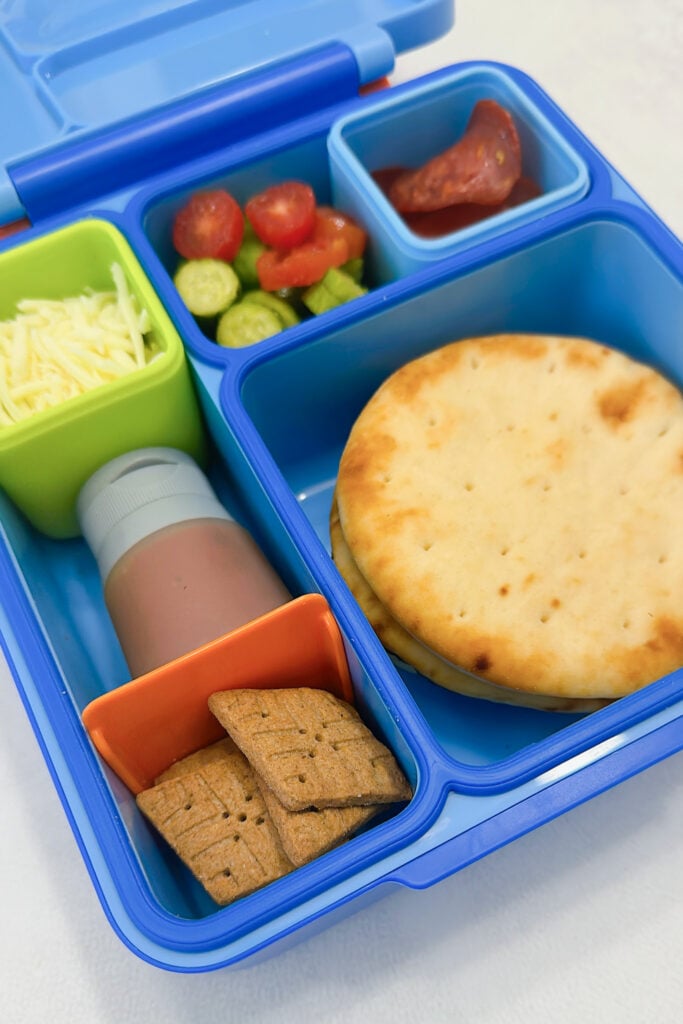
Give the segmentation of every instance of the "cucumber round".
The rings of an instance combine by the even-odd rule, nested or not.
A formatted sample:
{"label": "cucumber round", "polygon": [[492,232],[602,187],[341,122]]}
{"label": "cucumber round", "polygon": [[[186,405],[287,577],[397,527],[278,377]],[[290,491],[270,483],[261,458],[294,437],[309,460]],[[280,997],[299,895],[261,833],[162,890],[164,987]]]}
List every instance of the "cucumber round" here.
{"label": "cucumber round", "polygon": [[226,262],[210,258],[188,260],[179,266],[174,277],[174,284],[188,309],[195,317],[208,318],[219,315],[235,302],[240,292],[240,281],[232,267]]}
{"label": "cucumber round", "polygon": [[357,283],[349,274],[338,268],[330,268],[320,280],[305,291],[302,297],[302,301],[309,311],[315,315],[319,315],[347,302],[354,298],[359,297],[367,293],[367,289]]}
{"label": "cucumber round", "polygon": [[266,246],[253,234],[246,235],[232,265],[244,288],[258,288],[259,284],[258,272],[256,265],[259,257],[265,250]]}
{"label": "cucumber round", "polygon": [[217,325],[216,340],[219,345],[230,348],[239,348],[251,345],[280,332],[283,328],[281,319],[272,310],[253,302],[240,301],[229,308],[221,317]]}
{"label": "cucumber round", "polygon": [[258,289],[246,292],[242,301],[254,303],[272,311],[280,319],[283,328],[294,326],[300,322],[300,317],[289,302],[274,293]]}

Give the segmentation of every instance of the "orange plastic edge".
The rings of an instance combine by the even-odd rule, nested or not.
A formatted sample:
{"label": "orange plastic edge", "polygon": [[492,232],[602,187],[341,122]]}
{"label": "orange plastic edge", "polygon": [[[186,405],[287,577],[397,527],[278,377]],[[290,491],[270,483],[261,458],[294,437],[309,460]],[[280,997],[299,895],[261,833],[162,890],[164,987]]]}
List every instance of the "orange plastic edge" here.
{"label": "orange plastic edge", "polygon": [[368,95],[387,88],[391,86],[390,79],[386,76],[382,76],[382,77],[371,82],[361,86],[358,93],[363,96]]}
{"label": "orange plastic edge", "polygon": [[278,688],[302,686],[325,689],[353,704],[353,690],[341,633],[327,602],[321,595],[309,593],[177,659],[93,700],[82,712],[82,721],[100,755],[135,795],[153,784],[155,778],[175,761],[221,738],[226,733],[208,709],[208,697],[218,690],[241,688]]}

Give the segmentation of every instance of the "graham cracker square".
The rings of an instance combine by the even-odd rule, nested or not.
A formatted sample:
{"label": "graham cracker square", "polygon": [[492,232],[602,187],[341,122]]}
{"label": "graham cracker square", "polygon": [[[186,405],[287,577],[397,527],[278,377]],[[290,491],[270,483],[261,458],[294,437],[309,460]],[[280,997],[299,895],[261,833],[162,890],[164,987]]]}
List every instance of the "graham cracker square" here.
{"label": "graham cracker square", "polygon": [[239,689],[216,692],[208,699],[210,709],[284,807],[292,811],[321,808],[391,803],[410,799],[411,790],[392,753],[371,732],[351,705],[324,690],[302,687],[287,689]]}
{"label": "graham cracker square", "polygon": [[250,893],[289,872],[294,867],[285,854],[250,766],[240,753],[216,760],[191,772],[172,777],[137,795],[138,806],[218,904],[224,905]]}
{"label": "graham cracker square", "polygon": [[191,773],[210,764],[226,762],[235,757],[239,760],[243,756],[232,739],[228,736],[208,746],[202,748],[180,759],[172,764],[155,779],[156,784]]}
{"label": "graham cracker square", "polygon": [[284,851],[296,867],[303,865],[334,848],[352,836],[382,809],[381,805],[339,807],[291,811],[287,810],[261,778],[258,778],[259,787],[272,820],[279,834]]}

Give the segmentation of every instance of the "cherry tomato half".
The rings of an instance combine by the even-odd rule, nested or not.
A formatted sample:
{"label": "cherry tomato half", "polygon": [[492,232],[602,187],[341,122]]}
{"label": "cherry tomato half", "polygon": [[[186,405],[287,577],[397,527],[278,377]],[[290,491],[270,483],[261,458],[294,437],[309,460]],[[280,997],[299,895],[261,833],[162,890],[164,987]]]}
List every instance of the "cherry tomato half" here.
{"label": "cherry tomato half", "polygon": [[288,251],[283,250],[267,249],[257,259],[257,271],[261,288],[267,291],[278,291],[285,288],[298,287],[306,287],[319,281],[330,267],[339,267],[348,260],[348,248],[343,239],[339,239],[306,242]]}
{"label": "cherry tomato half", "polygon": [[316,240],[342,237],[348,246],[348,259],[360,258],[364,253],[368,234],[348,215],[331,207],[319,206],[316,212],[316,222],[314,236]]}
{"label": "cherry tomato half", "polygon": [[259,239],[265,244],[277,249],[290,249],[303,243],[312,235],[315,225],[315,212],[316,204],[314,192],[309,185],[296,181],[289,181],[270,187],[254,196],[246,203],[245,213]]}
{"label": "cherry tomato half", "polygon": [[219,189],[195,193],[178,213],[174,221],[172,234],[174,247],[181,256],[187,259],[215,258],[230,262],[236,257],[242,241],[244,230],[244,219],[238,203],[227,191]]}
{"label": "cherry tomato half", "polygon": [[291,287],[306,287],[319,281],[330,267],[339,267],[351,259],[361,256],[365,248],[366,234],[349,216],[327,207],[321,207],[316,211],[313,235],[308,241],[287,251],[268,249],[257,260],[257,271],[261,288],[270,292]]}

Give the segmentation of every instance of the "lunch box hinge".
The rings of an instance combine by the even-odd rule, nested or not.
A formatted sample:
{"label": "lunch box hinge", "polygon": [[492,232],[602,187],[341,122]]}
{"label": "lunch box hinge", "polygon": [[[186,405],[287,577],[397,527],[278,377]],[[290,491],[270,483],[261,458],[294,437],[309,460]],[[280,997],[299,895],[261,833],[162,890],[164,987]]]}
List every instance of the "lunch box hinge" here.
{"label": "lunch box hinge", "polygon": [[121,121],[111,126],[67,136],[61,144],[9,166],[9,175],[25,212],[33,223],[97,201],[148,181],[155,176],[225,147],[228,142],[237,142],[340,103],[359,94],[359,65],[350,47],[335,42],[261,71],[253,72],[208,88],[153,111]]}

